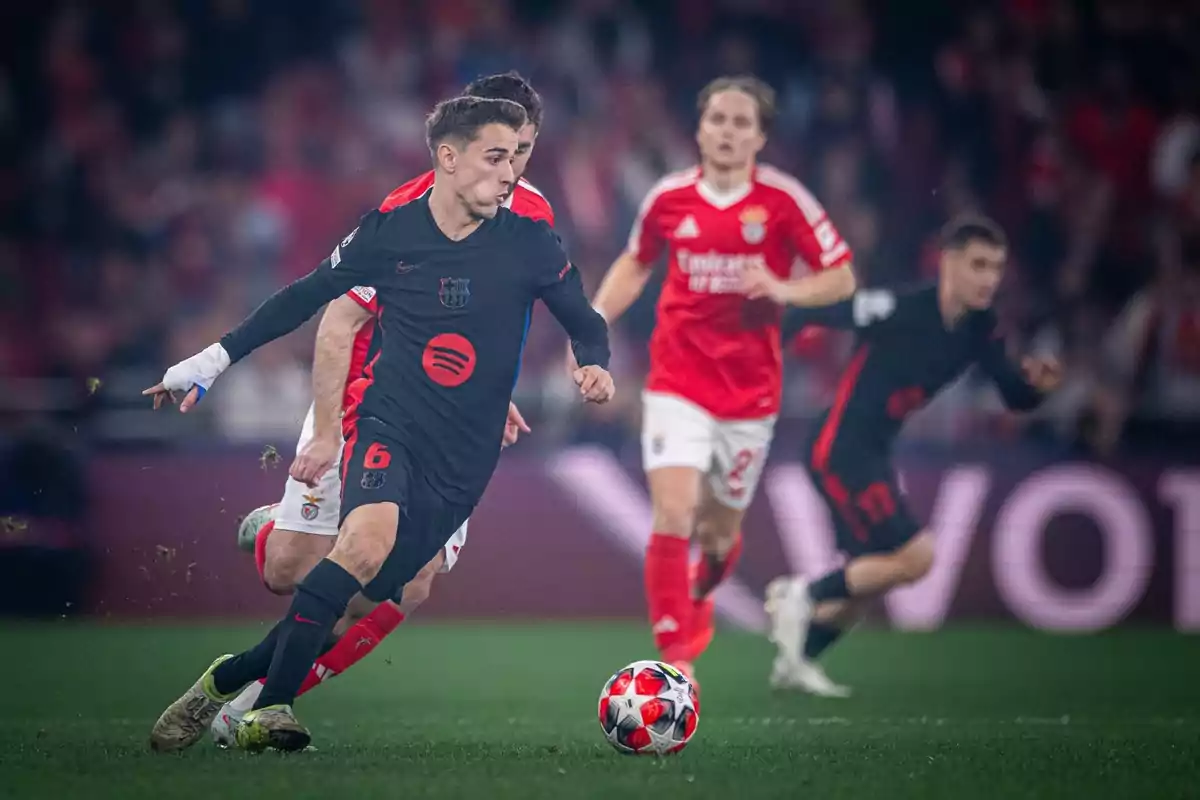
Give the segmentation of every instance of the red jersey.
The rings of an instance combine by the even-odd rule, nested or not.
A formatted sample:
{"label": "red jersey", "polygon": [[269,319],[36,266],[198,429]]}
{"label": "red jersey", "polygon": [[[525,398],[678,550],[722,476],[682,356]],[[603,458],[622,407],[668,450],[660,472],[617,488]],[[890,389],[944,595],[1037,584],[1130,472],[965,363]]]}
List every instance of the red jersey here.
{"label": "red jersey", "polygon": [[[373,315],[364,325],[355,336],[342,409],[348,409],[356,400],[348,389],[353,381],[361,376],[367,364],[375,329],[375,317],[378,313],[376,290],[372,287],[359,286],[346,294]],[[544,196],[532,184],[521,178],[504,205],[515,213],[536,220],[545,220],[553,227],[554,221],[553,210]],[[434,173],[432,170],[407,182],[390,193],[380,205],[380,211],[386,212],[408,203],[422,196],[431,189],[434,183]]]}
{"label": "red jersey", "polygon": [[723,196],[702,181],[699,167],[666,176],[647,194],[631,232],[628,250],[642,265],[650,266],[667,250],[669,266],[658,306],[657,323],[650,342],[650,367],[646,389],[684,397],[720,419],[753,419],[778,413],[782,389],[781,310],[768,300],[748,301],[740,291],[741,275],[747,266],[761,264],[783,278],[791,277],[795,266],[815,272],[849,265],[853,255],[817,201],[796,179],[772,167],[759,165],[745,187]]}

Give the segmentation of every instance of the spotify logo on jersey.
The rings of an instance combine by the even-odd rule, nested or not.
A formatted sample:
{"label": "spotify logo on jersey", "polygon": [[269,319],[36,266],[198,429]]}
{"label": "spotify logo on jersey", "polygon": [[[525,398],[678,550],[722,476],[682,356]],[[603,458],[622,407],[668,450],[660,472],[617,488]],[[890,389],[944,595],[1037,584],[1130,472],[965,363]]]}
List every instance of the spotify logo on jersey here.
{"label": "spotify logo on jersey", "polygon": [[476,352],[469,340],[458,334],[441,334],[429,340],[423,352],[422,363],[424,370],[431,380],[444,387],[456,387],[467,381],[473,373],[476,365]]}

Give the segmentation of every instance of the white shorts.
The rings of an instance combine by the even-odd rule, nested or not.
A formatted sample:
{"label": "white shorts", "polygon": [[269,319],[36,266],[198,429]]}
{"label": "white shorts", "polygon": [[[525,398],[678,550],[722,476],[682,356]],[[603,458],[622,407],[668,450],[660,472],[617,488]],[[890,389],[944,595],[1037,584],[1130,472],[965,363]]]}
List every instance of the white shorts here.
{"label": "white shorts", "polygon": [[[319,480],[315,487],[311,487],[288,476],[283,497],[276,511],[275,523],[278,528],[307,534],[336,537],[339,527],[341,486],[340,466],[341,451],[332,466]],[[451,536],[444,547],[445,559],[440,571],[447,572],[452,569],[458,558],[459,550],[466,544],[469,519]],[[297,453],[313,438],[314,408],[310,405],[297,446]]]}
{"label": "white shorts", "polygon": [[698,405],[674,395],[646,391],[643,395],[642,449],[644,470],[648,472],[662,467],[692,467],[707,473],[714,498],[726,507],[742,510],[750,504],[761,476],[772,438],[776,417],[731,421],[718,420]]}

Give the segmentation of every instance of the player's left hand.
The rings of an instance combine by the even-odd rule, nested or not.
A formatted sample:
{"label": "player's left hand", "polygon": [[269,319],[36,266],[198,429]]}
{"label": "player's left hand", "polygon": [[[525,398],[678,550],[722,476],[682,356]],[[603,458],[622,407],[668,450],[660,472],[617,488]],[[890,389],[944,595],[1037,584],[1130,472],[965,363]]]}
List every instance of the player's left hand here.
{"label": "player's left hand", "polygon": [[340,435],[314,437],[299,450],[289,470],[289,475],[296,480],[310,487],[315,487],[322,476],[332,467],[343,445]]}
{"label": "player's left hand", "polygon": [[585,401],[600,404],[606,403],[612,399],[615,394],[615,385],[611,374],[606,370],[596,365],[590,365],[574,370],[573,379],[579,388]]}
{"label": "player's left hand", "polygon": [[510,402],[509,409],[502,441],[502,449],[515,444],[519,437],[520,433],[530,433],[531,429],[523,418],[515,404]]}
{"label": "player's left hand", "polygon": [[1022,360],[1021,365],[1025,378],[1034,388],[1043,393],[1053,392],[1061,382],[1062,372],[1059,362],[1053,358],[1041,358],[1027,357]]}
{"label": "player's left hand", "polygon": [[161,407],[164,400],[169,399],[173,405],[176,401],[176,393],[183,393],[183,399],[180,405],[180,412],[185,413],[197,404],[216,379],[230,364],[230,357],[222,346],[217,343],[175,365],[168,369],[160,383],[143,391],[143,396],[152,396],[155,411]]}
{"label": "player's left hand", "polygon": [[765,298],[782,305],[787,301],[784,295],[784,283],[775,275],[763,265],[752,265],[745,268],[742,277],[742,290],[749,299],[758,299]]}

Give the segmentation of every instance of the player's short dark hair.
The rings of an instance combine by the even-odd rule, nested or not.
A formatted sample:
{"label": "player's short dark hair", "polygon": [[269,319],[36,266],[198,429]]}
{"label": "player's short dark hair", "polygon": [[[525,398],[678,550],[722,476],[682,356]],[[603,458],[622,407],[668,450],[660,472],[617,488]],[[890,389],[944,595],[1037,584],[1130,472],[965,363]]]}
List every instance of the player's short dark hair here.
{"label": "player's short dark hair", "polygon": [[543,118],[543,100],[527,80],[514,70],[508,72],[478,78],[467,85],[463,91],[463,95],[506,100],[518,103],[525,109],[529,123],[540,129]]}
{"label": "player's short dark hair", "polygon": [[739,91],[753,98],[757,104],[759,126],[765,132],[769,132],[777,113],[776,96],[775,92],[769,84],[752,75],[718,77],[705,86],[700,92],[697,99],[697,110],[702,117],[713,95],[727,91]]}
{"label": "player's short dark hair", "polygon": [[437,104],[426,120],[427,143],[432,153],[446,140],[453,139],[460,143],[473,141],[481,128],[490,124],[502,124],[517,131],[527,123],[527,114],[519,103],[503,99],[463,96],[445,100]]}
{"label": "player's short dark hair", "polygon": [[956,217],[945,224],[940,233],[940,244],[942,249],[962,250],[974,241],[1001,248],[1008,248],[1007,237],[999,224],[985,216],[972,214]]}

